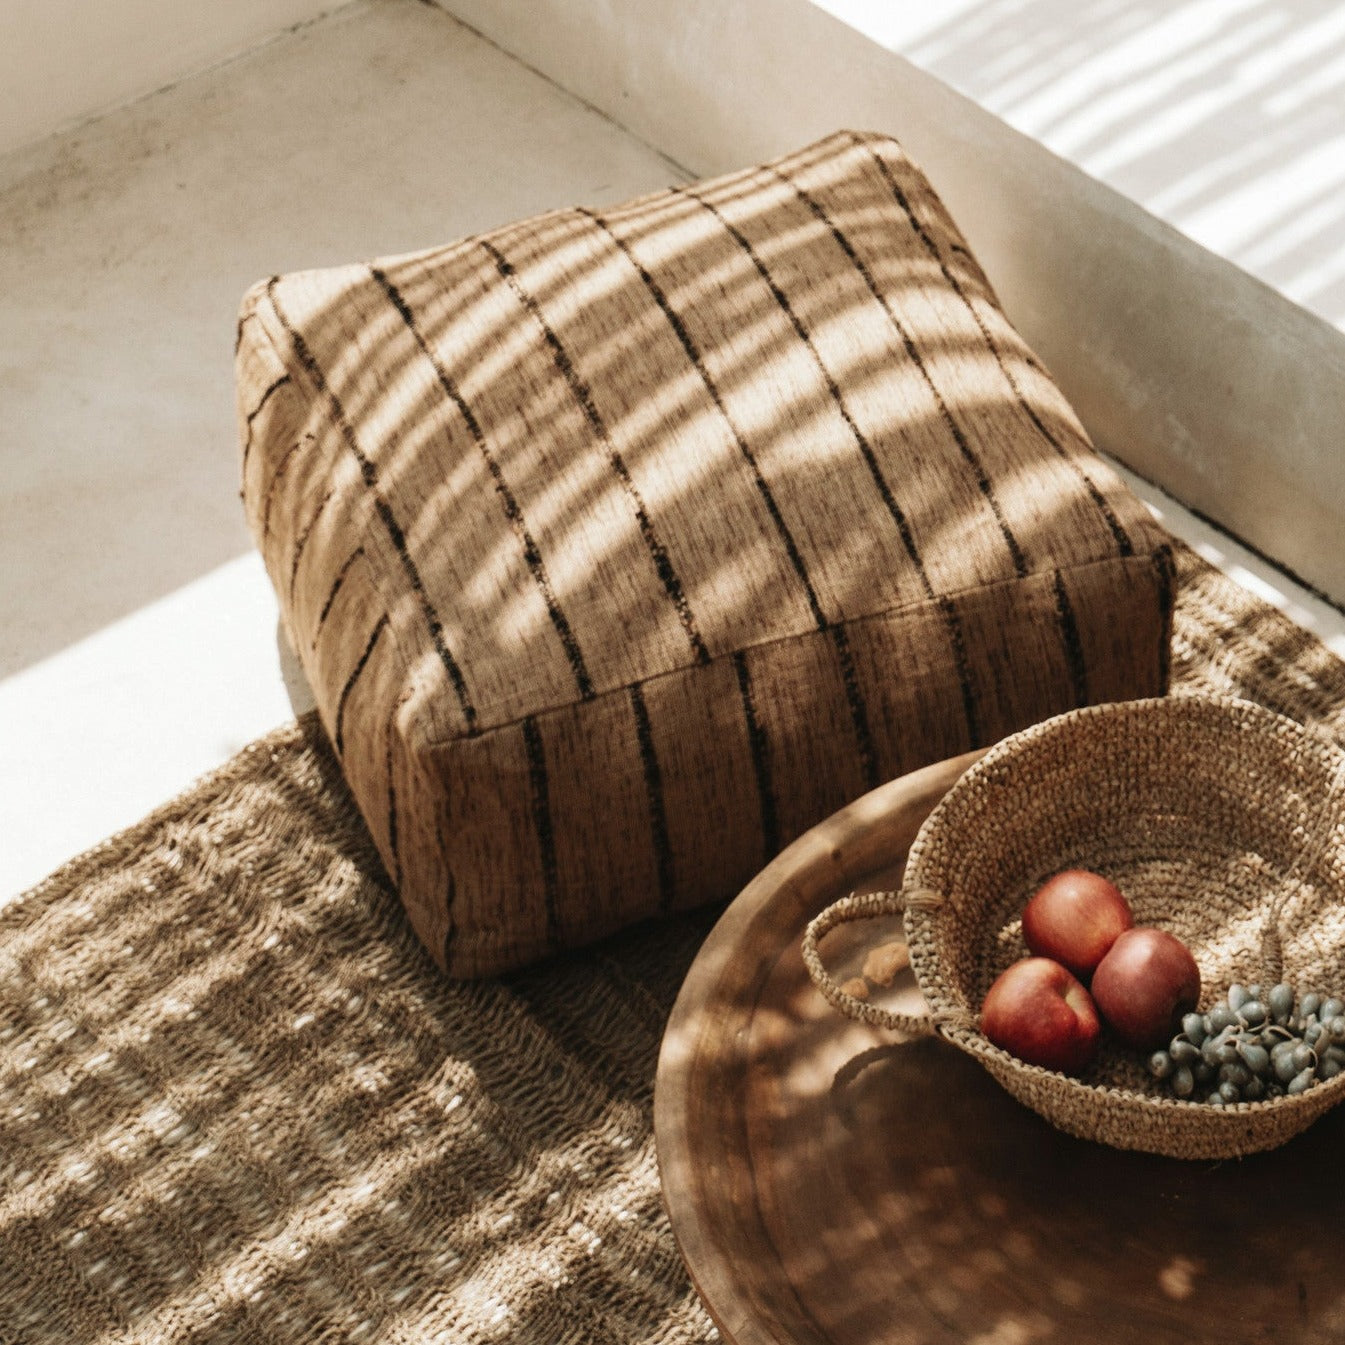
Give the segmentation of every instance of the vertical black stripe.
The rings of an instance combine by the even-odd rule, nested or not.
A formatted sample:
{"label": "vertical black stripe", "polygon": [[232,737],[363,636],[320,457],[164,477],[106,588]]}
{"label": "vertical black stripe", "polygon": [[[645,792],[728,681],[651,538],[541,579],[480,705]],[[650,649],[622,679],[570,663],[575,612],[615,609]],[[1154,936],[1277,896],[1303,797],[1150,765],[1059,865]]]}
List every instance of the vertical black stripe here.
{"label": "vertical black stripe", "polygon": [[612,240],[638,272],[642,281],[674,331],[688,359],[696,370],[714,405],[730,431],[740,454],[751,470],[759,494],[778,532],[795,573],[804,591],[815,625],[820,632],[830,632],[836,649],[865,780],[878,783],[876,752],[861,689],[844,632],[827,618],[792,533],[750,447],[729,412],[694,339],[657,281],[635,256],[627,244],[598,215],[585,211],[586,215]]}
{"label": "vertical black stripe", "polygon": [[453,915],[456,896],[456,884],[451,872],[446,875],[446,887],[444,901],[444,910],[448,922],[442,946],[442,958],[445,969],[451,967],[454,947],[457,935],[457,925]]}
{"label": "vertical black stripe", "polygon": [[1056,610],[1061,630],[1063,645],[1069,670],[1076,707],[1086,706],[1089,702],[1086,665],[1075,614],[1063,581],[1062,572],[1057,568],[1054,572],[1054,590]]}
{"label": "vertical black stripe", "polygon": [[240,477],[245,480],[248,461],[252,447],[254,423],[271,397],[278,389],[291,381],[290,376],[287,372],[274,380],[265,390],[256,406],[245,418],[246,436],[241,458]]}
{"label": "vertical black stripe", "polygon": [[942,594],[937,601],[949,635],[962,696],[964,716],[968,732],[968,747],[973,748],[985,745],[977,707],[961,617],[952,598]]}
{"label": "vertical black stripe", "polygon": [[333,417],[348,448],[356,459],[377,513],[397,553],[411,587],[418,600],[436,652],[455,692],[469,736],[478,733],[477,712],[471,700],[461,669],[446,644],[441,620],[425,589],[418,570],[407,546],[405,536],[389,504],[382,495],[376,466],[362,451],[340,400],[328,383],[306,342],[284,313],[276,292],[278,277],[273,277],[268,285],[268,293],[277,316],[288,333],[303,367],[318,389],[327,397]]}
{"label": "vertical black stripe", "polygon": [[729,429],[739,452],[751,471],[757,490],[784,545],[792,567],[802,587],[814,622],[819,630],[826,630],[828,623],[794,538],[783,517],[773,493],[765,479],[755,456],[728,412],[718,388],[711,377],[698,347],[682,319],[655,278],[638,260],[623,239],[617,236],[600,217],[589,215],[628,258],[673,330],[686,356],[697,372],[716,409]]}
{"label": "vertical black stripe", "polygon": [[520,283],[512,264],[489,239],[481,238],[479,242],[518,301],[538,325],[557,367],[595,435],[606,451],[610,465],[633,504],[638,527],[666,594],[673,605],[698,665],[709,663],[710,656],[671,560],[656,531],[645,504],[621,455],[614,446],[589,388],[579,375],[568,353],[547,320],[536,300]]}
{"label": "vertical black stripe", "polygon": [[381,269],[371,266],[370,272],[397,311],[422,352],[433,368],[442,389],[456,407],[486,465],[506,516],[522,549],[526,564],[543,598],[549,617],[564,649],[582,699],[591,700],[595,693],[579,644],[556,596],[539,547],[531,533],[518,500],[510,488],[475,415],[441,361],[426,341],[404,296]]}
{"label": "vertical black stripe", "polygon": [[816,200],[802,187],[776,168],[771,168],[776,176],[800,198],[817,220],[825,226],[863,280],[872,295],[883,308],[935,402],[941,418],[974,476],[980,491],[995,519],[1018,576],[1026,577],[1028,567],[1020,546],[1003,514],[986,471],[933,379],[914,340],[887,297],[879,288],[870,270],[846,236]]}
{"label": "vertical black stripe", "polygon": [[758,793],[763,839],[764,860],[769,861],[780,850],[780,831],[769,757],[769,745],[757,717],[745,651],[738,650],[731,657],[737,677]]}
{"label": "vertical black stripe", "polygon": [[382,633],[388,624],[388,617],[385,612],[375,624],[365,648],[347,679],[339,698],[335,719],[334,732],[334,741],[338,755],[344,755],[344,719],[348,698],[367,664]]}
{"label": "vertical black stripe", "polygon": [[395,774],[394,744],[397,734],[397,716],[407,696],[405,692],[398,700],[389,715],[386,731],[385,770],[388,797],[387,820],[388,845],[392,863],[392,880],[395,888],[400,889],[402,882],[402,872],[399,848],[397,797]]}
{"label": "vertical black stripe", "polygon": [[325,507],[335,492],[335,487],[329,487],[321,498],[312,515],[296,540],[292,556],[288,592],[289,600],[292,606],[297,576],[297,571],[310,536]]}
{"label": "vertical black stripe", "polygon": [[861,770],[867,790],[875,789],[881,782],[877,752],[868,717],[866,704],[859,681],[845,626],[838,624],[830,627],[830,633],[837,652],[848,704],[855,732]]}
{"label": "vertical black stripe", "polygon": [[1156,549],[1151,556],[1151,563],[1157,572],[1161,618],[1161,635],[1159,649],[1158,675],[1160,692],[1166,693],[1169,688],[1172,626],[1175,608],[1177,575],[1173,547],[1165,543]]}
{"label": "vertical black stripe", "polygon": [[361,544],[349,555],[338,571],[331,588],[318,617],[310,645],[310,649],[315,648],[322,629],[350,569],[357,559],[364,555],[364,548]]}
{"label": "vertical black stripe", "polygon": [[281,478],[287,470],[292,457],[299,449],[312,440],[312,435],[306,433],[294,442],[285,452],[277,464],[267,485],[263,499],[263,524],[262,537],[263,543],[269,539],[272,501]]}
{"label": "vertical black stripe", "polygon": [[[400,889],[402,882],[398,837],[397,797],[395,783],[389,773],[388,784],[388,815],[387,819],[389,848],[393,866],[392,880],[395,888]],[[387,770],[391,771],[391,746],[388,750]]]}
{"label": "vertical black stripe", "polygon": [[650,814],[651,834],[656,861],[659,887],[659,911],[666,913],[672,909],[676,889],[674,859],[669,836],[661,771],[653,739],[652,726],[640,684],[632,684],[629,689],[631,703],[634,716]]}
{"label": "vertical black stripe", "polygon": [[[841,389],[823,360],[812,338],[784,293],[747,237],[729,221],[715,205],[692,191],[685,192],[715,217],[750,259],[811,356],[856,443],[917,574],[923,592],[927,599],[934,599],[935,592],[908,521],[900,507],[883,473],[874,449],[854,419]],[[940,608],[944,615],[954,649],[962,651],[958,666],[964,705],[968,707],[968,727],[975,740],[976,720],[973,695],[956,610],[941,603]],[[866,779],[877,785],[876,763],[871,773],[866,767]],[[874,761],[871,749],[867,759]]]}
{"label": "vertical black stripe", "polygon": [[554,949],[559,949],[563,943],[558,907],[559,880],[553,821],[550,808],[549,784],[542,739],[535,717],[529,716],[521,721],[528,762],[532,795],[532,810],[542,869],[548,943]]}
{"label": "vertical black stripe", "polygon": [[[1018,404],[1044,438],[1074,470],[1111,532],[1121,556],[1132,556],[1134,549],[1132,540],[1104,496],[1074,455],[1068,452],[1041,419],[1023,393],[971,299],[945,262],[934,239],[917,215],[910,201],[901,188],[885,159],[871,146],[866,146],[886,184],[931,257],[939,266],[944,279],[961,299],[975,322],[987,347],[995,359]],[[971,255],[966,248],[955,247],[971,260]]]}

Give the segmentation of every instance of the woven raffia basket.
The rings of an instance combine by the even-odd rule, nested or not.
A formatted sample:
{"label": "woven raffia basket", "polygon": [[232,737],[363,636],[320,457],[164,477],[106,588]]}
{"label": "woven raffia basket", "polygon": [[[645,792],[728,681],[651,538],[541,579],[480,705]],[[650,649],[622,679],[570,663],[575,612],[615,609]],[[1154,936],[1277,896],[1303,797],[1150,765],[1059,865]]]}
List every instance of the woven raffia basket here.
{"label": "woven raffia basket", "polygon": [[[1007,965],[1028,954],[1021,932],[1020,913],[1036,886],[1058,870],[1082,866],[1105,874],[1128,896],[1137,924],[1167,928],[1191,948],[1202,974],[1202,1010],[1219,1000],[1231,983],[1289,981],[1299,991],[1345,992],[1345,754],[1323,736],[1261,707],[1232,698],[1176,696],[1086,708],[1056,717],[1004,740],[968,771],[926,820],[909,854],[902,893],[845,898],[818,917],[805,935],[805,961],[829,1001],[854,1018],[909,1033],[932,1030],[977,1058],[1010,1093],[1070,1134],[1118,1147],[1190,1159],[1216,1159],[1275,1148],[1345,1097],[1345,1073],[1293,1097],[1221,1107],[1176,1099],[1146,1073],[1144,1056],[1106,1038],[1095,1062],[1078,1078],[1023,1063],[988,1041],[977,1028],[977,1011],[988,988]],[[929,1007],[929,1018],[909,1018],[847,995],[825,971],[817,954],[818,941],[836,924],[903,909],[912,969]]]}

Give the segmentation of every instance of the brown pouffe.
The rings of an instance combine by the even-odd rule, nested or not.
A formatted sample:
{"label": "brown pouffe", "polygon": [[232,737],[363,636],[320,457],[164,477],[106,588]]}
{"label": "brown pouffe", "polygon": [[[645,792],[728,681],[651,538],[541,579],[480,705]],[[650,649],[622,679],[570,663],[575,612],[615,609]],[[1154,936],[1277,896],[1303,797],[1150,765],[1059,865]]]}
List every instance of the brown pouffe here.
{"label": "brown pouffe", "polygon": [[728,897],[795,835],[878,782],[1080,704],[1154,694],[1164,689],[1173,574],[1163,532],[1090,446],[1068,405],[1012,327],[930,184],[890,138],[843,133],[771,164],[606,211],[563,210],[413,256],[273,278],[253,289],[242,308],[237,366],[243,490],[249,519],[325,725],[384,862],[432,956],[455,974],[487,974],[596,938],[635,919]]}

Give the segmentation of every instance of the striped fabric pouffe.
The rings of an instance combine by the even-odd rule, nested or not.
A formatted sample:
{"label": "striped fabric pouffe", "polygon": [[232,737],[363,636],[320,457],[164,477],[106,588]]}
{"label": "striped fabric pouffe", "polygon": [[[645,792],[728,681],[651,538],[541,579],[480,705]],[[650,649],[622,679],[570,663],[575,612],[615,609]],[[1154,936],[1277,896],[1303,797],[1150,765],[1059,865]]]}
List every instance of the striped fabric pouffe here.
{"label": "striped fabric pouffe", "polygon": [[1067,707],[1164,691],[1174,576],[1164,533],[1090,446],[1069,406],[1011,326],[932,188],[891,139],[842,133],[775,163],[606,211],[564,210],[413,256],[273,278],[253,288],[242,307],[237,364],[244,496],[250,522],[342,768],[419,937],[452,974],[489,974],[595,938],[637,919],[730,896],[792,837],[881,780],[982,744]]}

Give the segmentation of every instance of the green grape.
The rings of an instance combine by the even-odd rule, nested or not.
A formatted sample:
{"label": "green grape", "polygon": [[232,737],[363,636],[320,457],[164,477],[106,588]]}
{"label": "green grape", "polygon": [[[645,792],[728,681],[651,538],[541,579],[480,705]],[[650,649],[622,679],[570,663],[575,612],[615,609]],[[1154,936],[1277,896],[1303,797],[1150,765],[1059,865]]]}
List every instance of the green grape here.
{"label": "green grape", "polygon": [[1314,1070],[1309,1066],[1295,1075],[1288,1085],[1286,1090],[1287,1094],[1291,1096],[1299,1094],[1306,1090],[1314,1081]]}
{"label": "green grape", "polygon": [[1169,1052],[1160,1050],[1151,1055],[1148,1062],[1148,1068],[1151,1075],[1155,1078],[1160,1080],[1169,1078],[1177,1067],[1172,1056]]}
{"label": "green grape", "polygon": [[1270,1063],[1270,1054],[1262,1045],[1250,1042],[1239,1042],[1238,1050],[1244,1064],[1251,1073],[1257,1075],[1263,1075],[1268,1071]]}
{"label": "green grape", "polygon": [[1292,983],[1281,981],[1264,989],[1259,984],[1231,984],[1223,1001],[1215,1004],[1205,1013],[1189,1012],[1181,1019],[1181,1030],[1172,1037],[1166,1050],[1155,1051],[1146,1061],[1150,1075],[1165,1082],[1175,1096],[1221,1107],[1298,1095],[1315,1082],[1345,1075],[1345,999],[1308,991],[1299,998]]}
{"label": "green grape", "polygon": [[1271,1066],[1276,1080],[1282,1084],[1287,1084],[1299,1072],[1299,1068],[1295,1066],[1293,1058],[1295,1043],[1283,1043],[1281,1047],[1276,1048],[1271,1054]]}

